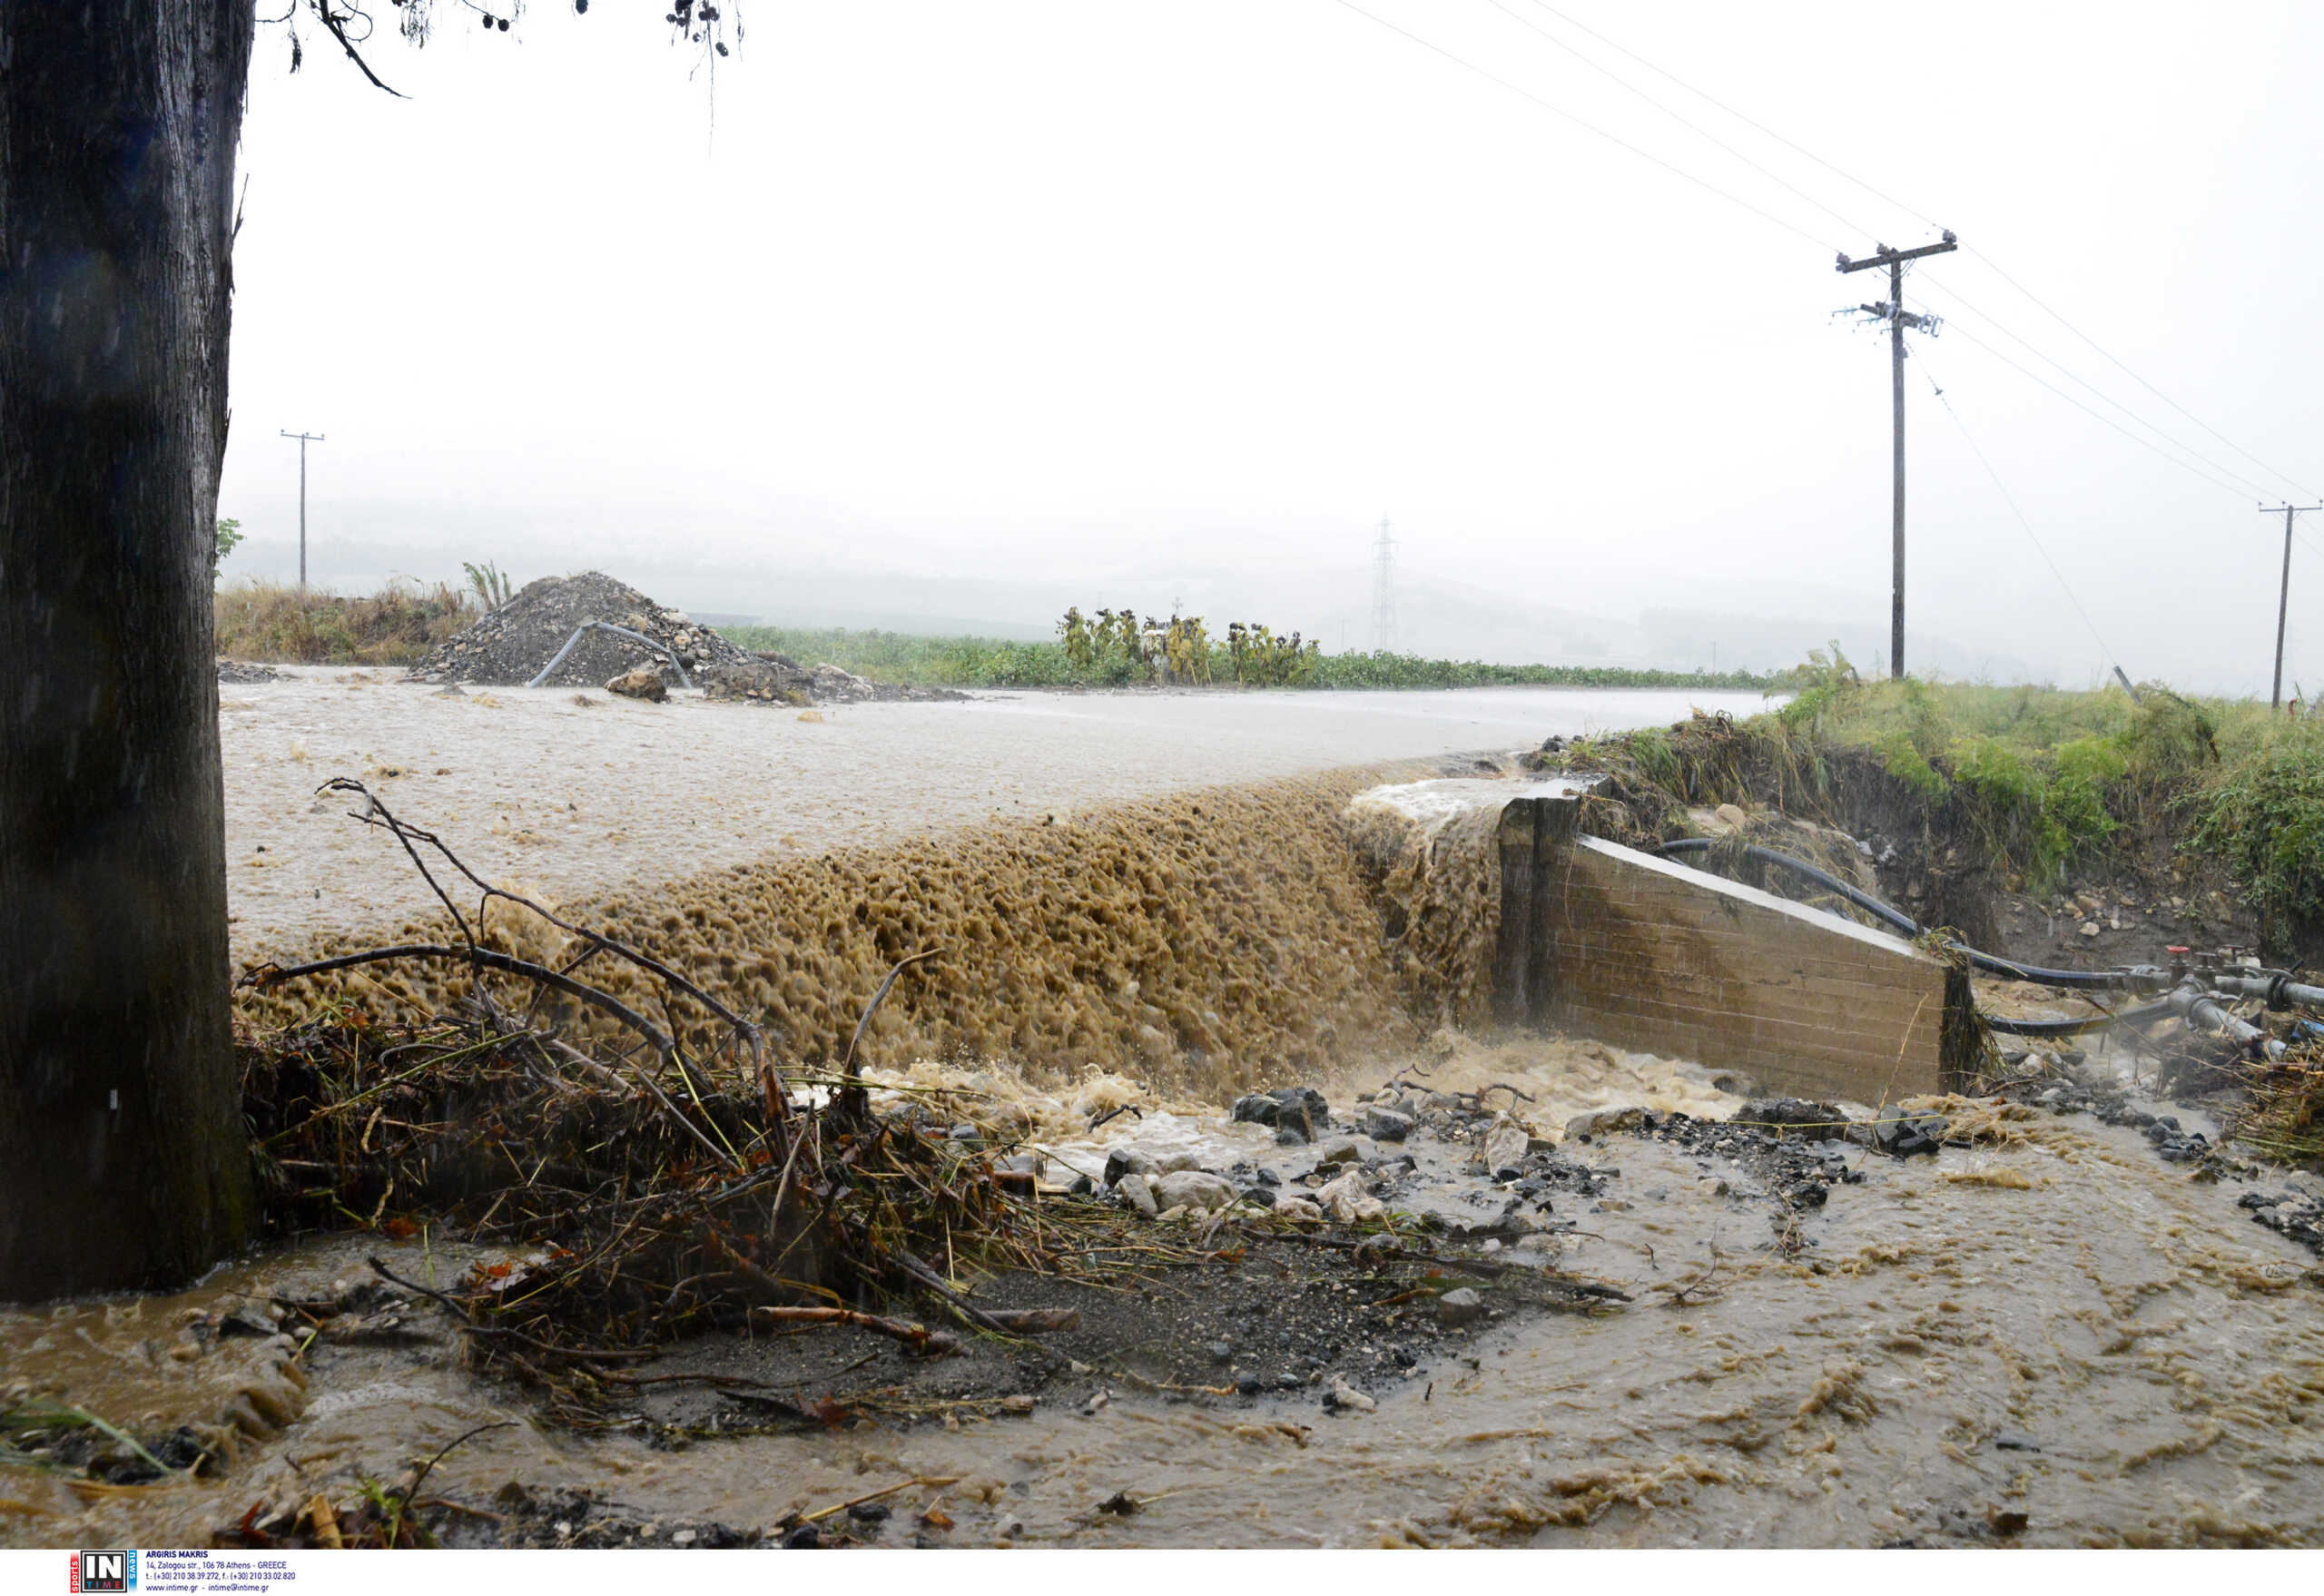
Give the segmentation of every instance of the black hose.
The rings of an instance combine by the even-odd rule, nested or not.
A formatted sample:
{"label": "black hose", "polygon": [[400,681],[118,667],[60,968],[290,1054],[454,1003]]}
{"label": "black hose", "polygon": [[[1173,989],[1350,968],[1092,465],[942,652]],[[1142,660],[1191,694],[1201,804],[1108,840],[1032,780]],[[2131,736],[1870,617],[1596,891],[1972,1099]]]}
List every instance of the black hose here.
{"label": "black hose", "polygon": [[[2030,965],[2003,959],[1957,942],[1949,944],[1963,953],[1974,966],[1986,972],[2061,988],[2079,990],[2155,990],[2168,983],[2168,974],[2159,970],[2073,970]],[[1921,936],[1923,929],[1905,913],[1810,862],[1757,844],[1746,844],[1743,852],[1756,861],[1785,869],[1813,882],[1878,918],[1907,937]],[[1663,844],[1657,852],[1665,856],[1711,851],[1722,845],[1719,839],[1681,838]]]}
{"label": "black hose", "polygon": [[[1907,937],[1919,935],[1921,928],[1909,916],[1826,871],[1807,862],[1754,844],[1745,844],[1745,852],[1754,859],[1787,869],[1812,881],[1883,921]],[[1721,845],[1720,840],[1709,838],[1681,838],[1663,844],[1657,852],[1662,855],[1709,852]]]}
{"label": "black hose", "polygon": [[2167,1017],[2173,1012],[2173,1006],[2168,1000],[2118,1011],[2113,1015],[2069,1020],[2030,1020],[1984,1014],[1979,1016],[1986,1029],[1997,1034],[2027,1037],[2053,1037],[2077,1035],[2107,1030],[2121,1024],[2142,1024]]}

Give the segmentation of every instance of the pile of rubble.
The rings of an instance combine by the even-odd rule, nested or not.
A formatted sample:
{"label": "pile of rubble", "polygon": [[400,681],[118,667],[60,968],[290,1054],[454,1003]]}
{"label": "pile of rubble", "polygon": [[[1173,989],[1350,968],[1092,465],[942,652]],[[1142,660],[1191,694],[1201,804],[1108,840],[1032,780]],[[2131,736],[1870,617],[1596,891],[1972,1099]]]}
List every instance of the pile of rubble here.
{"label": "pile of rubble", "polygon": [[753,657],[708,627],[693,623],[684,612],[662,607],[642,593],[599,572],[586,572],[568,577],[544,577],[532,582],[464,633],[448,641],[410,669],[409,680],[510,686],[528,685],[587,622],[606,623],[651,639],[669,655],[615,632],[588,631],[556,666],[545,685],[596,686],[644,666],[663,671],[672,656],[692,675],[717,668],[750,665]]}

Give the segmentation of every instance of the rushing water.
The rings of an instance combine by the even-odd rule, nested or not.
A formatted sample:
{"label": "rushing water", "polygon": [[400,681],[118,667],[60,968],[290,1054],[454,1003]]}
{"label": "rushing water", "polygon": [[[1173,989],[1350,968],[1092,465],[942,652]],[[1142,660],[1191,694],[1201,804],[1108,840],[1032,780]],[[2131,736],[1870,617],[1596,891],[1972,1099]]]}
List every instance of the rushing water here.
{"label": "rushing water", "polygon": [[[5,1363],[60,1383],[88,1405],[157,1422],[209,1414],[248,1384],[303,1413],[211,1483],[83,1497],[51,1477],[14,1470],[0,1533],[26,1543],[198,1541],[257,1501],[346,1490],[358,1473],[384,1480],[478,1424],[516,1417],[448,1457],[435,1477],[444,1493],[482,1502],[506,1482],[591,1489],[644,1515],[757,1526],[912,1478],[957,1478],[900,1500],[943,1502],[956,1542],[1100,1545],[1463,1543],[1847,1544],[1984,1540],[2000,1514],[2023,1513],[2026,1544],[2313,1544],[2324,1532],[2318,1406],[2324,1398],[2324,1337],[2312,1260],[2234,1208],[2234,1188],[2193,1181],[2131,1133],[2078,1120],[1964,1110],[1958,1123],[1984,1133],[1976,1146],[1902,1163],[1859,1153],[1866,1182],[1838,1189],[1792,1258],[1772,1246],[1768,1206],[1743,1172],[1656,1142],[1615,1137],[1593,1151],[1622,1174],[1564,1251],[1561,1266],[1627,1289],[1631,1305],[1593,1316],[1551,1315],[1487,1334],[1406,1382],[1376,1385],[1377,1413],[1328,1418],[1311,1394],[1172,1405],[1122,1391],[1093,1417],[1063,1394],[1026,1419],[709,1442],[668,1453],[625,1436],[584,1441],[531,1424],[522,1403],[470,1381],[437,1348],[352,1348],[320,1360],[305,1394],[284,1397],[275,1351],[255,1337],[182,1364],[167,1351],[183,1314],[238,1290],[316,1291],[385,1245],[399,1272],[426,1273],[422,1244],[329,1241],[237,1270],[186,1296],[0,1315]],[[1709,1085],[1636,1056],[1590,1060],[1600,1084],[1576,1094],[1573,1043],[1449,1039],[1413,1065],[1621,1102],[1641,1096],[1713,1108]],[[1142,1131],[1151,1147],[1240,1146],[1249,1128],[1173,1121]],[[1093,1511],[1119,1490],[1154,1502],[1131,1520]]]}
{"label": "rushing water", "polygon": [[[407,1277],[447,1277],[470,1256],[435,1239],[331,1238],[229,1268],[190,1294],[0,1312],[0,1374],[151,1432],[181,1423],[256,1433],[217,1480],[145,1490],[97,1490],[28,1468],[0,1473],[0,1537],[27,1544],[200,1542],[252,1505],[394,1476],[476,1425],[509,1418],[443,1460],[431,1488],[477,1502],[509,1481],[594,1491],[643,1515],[755,1527],[917,1477],[952,1479],[896,1498],[909,1506],[940,1499],[958,1544],[1862,1544],[2014,1540],[2032,1544],[2314,1543],[2324,1537],[2324,1322],[2316,1261],[2235,1207],[2238,1186],[2196,1179],[2128,1131],[2032,1110],[1952,1105],[1971,1146],[1903,1162],[1851,1151],[1863,1175],[1780,1242],[1749,1171],[1631,1136],[1567,1150],[1620,1175],[1554,1250],[1512,1249],[1627,1292],[1623,1307],[1505,1321],[1407,1378],[1375,1386],[1376,1413],[1327,1417],[1308,1391],[1189,1404],[1118,1392],[1090,1415],[1061,1394],[1022,1419],[736,1438],[659,1452],[631,1434],[586,1439],[537,1425],[520,1396],[471,1380],[440,1341],[298,1350],[257,1334],[204,1344],[182,1326],[247,1295],[318,1295],[379,1250]],[[1746,1082],[1581,1039],[1479,1031],[1471,971],[1491,935],[1489,798],[1504,778],[1484,771],[1448,787],[1362,798],[1373,777],[1352,773],[1157,798],[1100,813],[715,872],[585,905],[770,1017],[798,1055],[828,1044],[896,951],[943,940],[946,978],[900,993],[871,1050],[885,1084],[945,1091],[955,1111],[1034,1139],[1064,1168],[1089,1168],[1118,1144],[1218,1165],[1265,1157],[1268,1137],[1220,1113],[1243,1086],[1316,1084],[1338,1104],[1392,1078],[1445,1092],[1501,1086],[1543,1138],[1585,1109],[1630,1105],[1723,1117]],[[1095,1511],[1120,1490],[1148,1503],[1129,1518]],[[1131,1101],[1145,1111],[1089,1132],[1092,1114]]]}

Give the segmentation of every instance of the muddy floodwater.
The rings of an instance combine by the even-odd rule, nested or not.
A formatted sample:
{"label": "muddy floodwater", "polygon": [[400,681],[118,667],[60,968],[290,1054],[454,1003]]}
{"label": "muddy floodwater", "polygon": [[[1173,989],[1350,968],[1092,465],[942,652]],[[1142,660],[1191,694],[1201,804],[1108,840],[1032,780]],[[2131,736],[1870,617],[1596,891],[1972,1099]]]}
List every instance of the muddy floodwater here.
{"label": "muddy floodwater", "polygon": [[[426,1486],[469,1532],[574,1542],[617,1522],[625,1545],[758,1538],[877,1492],[891,1514],[822,1521],[882,1545],[2317,1545],[2324,1528],[2324,1273],[2245,1200],[2324,1192],[2313,1178],[2234,1163],[2168,1162],[2134,1121],[2024,1102],[1937,1100],[1948,1140],[1933,1157],[1734,1131],[1756,1083],[1679,1059],[1486,1026],[1477,981],[1494,930],[1490,801],[1536,778],[1491,756],[1567,734],[1758,702],[1623,694],[1035,695],[793,713],[682,701],[664,708],[494,689],[455,699],[349,672],[223,692],[238,955],[381,931],[425,907],[400,856],[308,795],[325,775],[360,774],[494,873],[527,882],[646,942],[764,1020],[785,1058],[819,1058],[901,946],[948,945],[866,1038],[882,1101],[936,1103],[973,1134],[1038,1153],[1045,1203],[1131,1161],[1265,1184],[1283,1209],[1243,1246],[1199,1207],[1157,1217],[1157,1237],[1217,1249],[1210,1265],[1157,1272],[1118,1339],[1069,1341],[1025,1388],[972,1381],[944,1401],[901,1398],[931,1379],[895,1345],[851,1329],[826,1364],[797,1363],[794,1343],[685,1345],[636,1368],[642,1392],[691,1390],[705,1358],[811,1402],[840,1388],[889,1394],[828,1428],[750,1424],[659,1396],[593,1434],[547,1422],[535,1395],[468,1373],[445,1317],[421,1297],[296,1334],[266,1303],[343,1298],[372,1256],[423,1286],[500,1260],[430,1227],[320,1238],[227,1266],[189,1293],[0,1310],[0,1377],[14,1394],[75,1404],[141,1435],[232,1436],[215,1473],[186,1483],[110,1486],[25,1459],[0,1471],[0,1542],[23,1545],[202,1543],[251,1514],[394,1481],[461,1436]],[[1474,1312],[1302,1256],[1300,1198],[1343,1217],[1428,1216],[1406,1234],[1473,1266]],[[1409,1138],[1326,1148],[1227,1115],[1251,1087],[1317,1089],[1346,1128],[1382,1089],[1415,1119]],[[362,1001],[419,1004],[442,993],[380,979]],[[2135,1093],[2152,1084],[2103,1053],[2081,1067]],[[1384,795],[1354,764],[1425,764]],[[958,1361],[971,1371],[1004,1355],[973,1342]],[[2033,990],[1988,996],[2038,1011]]]}
{"label": "muddy floodwater", "polygon": [[[1408,1370],[1384,1357],[1397,1331],[1354,1329],[1334,1360],[1374,1396],[1375,1411],[1327,1413],[1313,1383],[1275,1388],[1285,1361],[1264,1315],[1228,1326],[1234,1365],[1271,1378],[1264,1393],[1179,1398],[1135,1390],[1098,1374],[1059,1376],[1025,1417],[963,1404],[952,1421],[869,1422],[832,1433],[702,1438],[675,1449],[645,1433],[584,1438],[538,1424],[522,1394],[482,1385],[454,1367],[442,1324],[419,1314],[410,1345],[317,1346],[290,1373],[290,1345],[251,1335],[192,1357],[172,1352],[182,1320],[241,1293],[321,1296],[379,1252],[408,1279],[450,1273],[468,1256],[412,1241],[330,1239],[233,1270],[185,1296],[0,1315],[0,1363],[48,1374],[84,1404],[155,1424],[241,1399],[285,1422],[212,1482],[139,1491],[98,1489],[13,1470],[0,1534],[23,1543],[201,1541],[254,1505],[389,1478],[477,1425],[509,1419],[444,1459],[430,1487],[469,1503],[578,1491],[615,1508],[646,1538],[678,1523],[753,1531],[913,1480],[873,1542],[1096,1546],[1468,1544],[1518,1545],[2311,1545],[2324,1536],[2324,1338],[2314,1259],[2236,1207],[2237,1184],[2194,1181],[2132,1131],[2037,1110],[1955,1108],[1974,1145],[1904,1161],[1848,1147],[1854,1174],[1783,1243],[1763,1185],[1743,1164],[1632,1132],[1561,1148],[1605,1177],[1566,1233],[1495,1255],[1617,1287],[1631,1300],[1600,1312],[1491,1318],[1431,1345]],[[1738,1105],[1699,1071],[1585,1043],[1443,1036],[1405,1065],[1446,1088],[1500,1081],[1533,1093],[1545,1111],[1636,1101],[1714,1116]],[[1068,1159],[1110,1144],[1265,1158],[1265,1135],[1182,1106],[1114,1137],[1059,1138]],[[1037,1120],[1070,1131],[1073,1106],[1022,1088]],[[1131,1517],[1098,1510],[1125,1491],[1144,1503]],[[900,1372],[901,1351],[869,1344],[866,1355]],[[978,1088],[1009,1096],[1009,1083],[989,1071]],[[942,1534],[913,1527],[932,1508]]]}
{"label": "muddy floodwater", "polygon": [[417,823],[442,830],[482,872],[561,898],[665,882],[773,855],[788,856],[1309,771],[1462,751],[1530,749],[1547,736],[1628,729],[1679,720],[1694,709],[1755,714],[1765,702],[1755,693],[1519,689],[1398,693],[1257,692],[980,694],[963,703],[830,705],[811,713],[675,695],[659,706],[567,689],[471,688],[454,697],[379,670],[310,668],[274,683],[221,686],[232,944],[237,960],[282,954],[323,933],[375,931],[429,907],[427,894],[389,838],[349,823],[344,802],[317,802],[313,789],[335,774],[361,778]]}

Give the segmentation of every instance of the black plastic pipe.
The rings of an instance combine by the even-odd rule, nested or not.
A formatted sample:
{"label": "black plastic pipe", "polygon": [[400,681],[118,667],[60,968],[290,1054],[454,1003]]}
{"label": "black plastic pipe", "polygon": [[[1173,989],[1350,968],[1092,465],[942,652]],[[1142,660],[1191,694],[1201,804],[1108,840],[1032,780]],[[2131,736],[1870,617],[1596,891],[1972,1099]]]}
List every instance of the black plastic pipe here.
{"label": "black plastic pipe", "polygon": [[[2073,970],[2031,965],[2005,960],[1955,941],[1954,945],[1977,968],[1987,972],[2052,986],[2077,990],[2158,990],[2169,983],[2168,972],[2153,968],[2127,968],[2106,970]],[[1754,860],[1788,870],[1846,899],[1908,937],[1921,936],[1923,928],[1904,912],[1807,861],[1755,844],[1746,843],[1743,851]],[[1709,852],[1723,845],[1720,839],[1682,838],[1663,844],[1657,852],[1663,856]]]}
{"label": "black plastic pipe", "polygon": [[1985,1014],[1979,1016],[1986,1029],[1997,1034],[2034,1038],[2071,1036],[2105,1030],[2122,1024],[2143,1024],[2165,1018],[2177,1011],[2171,1000],[2166,1000],[2118,1011],[2114,1014],[2068,1020],[2022,1019]]}

